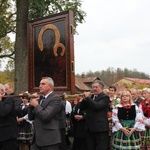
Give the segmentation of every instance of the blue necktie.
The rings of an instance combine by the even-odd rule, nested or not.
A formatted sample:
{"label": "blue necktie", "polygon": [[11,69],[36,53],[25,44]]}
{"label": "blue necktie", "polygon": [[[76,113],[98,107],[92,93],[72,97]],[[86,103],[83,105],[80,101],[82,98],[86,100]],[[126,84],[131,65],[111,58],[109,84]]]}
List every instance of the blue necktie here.
{"label": "blue necktie", "polygon": [[46,97],[42,97],[41,102],[40,100],[40,105],[44,102],[45,98]]}

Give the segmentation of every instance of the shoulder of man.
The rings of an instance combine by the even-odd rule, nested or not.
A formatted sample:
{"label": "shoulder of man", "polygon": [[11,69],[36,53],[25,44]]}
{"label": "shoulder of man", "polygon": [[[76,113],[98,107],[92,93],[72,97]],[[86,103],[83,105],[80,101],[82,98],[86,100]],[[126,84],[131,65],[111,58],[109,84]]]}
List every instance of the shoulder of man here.
{"label": "shoulder of man", "polygon": [[101,92],[98,96],[98,97],[103,98],[109,98],[109,96],[103,92]]}
{"label": "shoulder of man", "polygon": [[47,98],[49,98],[53,97],[54,99],[54,97],[60,99],[61,101],[62,98],[55,92],[51,92],[53,93],[49,94]]}

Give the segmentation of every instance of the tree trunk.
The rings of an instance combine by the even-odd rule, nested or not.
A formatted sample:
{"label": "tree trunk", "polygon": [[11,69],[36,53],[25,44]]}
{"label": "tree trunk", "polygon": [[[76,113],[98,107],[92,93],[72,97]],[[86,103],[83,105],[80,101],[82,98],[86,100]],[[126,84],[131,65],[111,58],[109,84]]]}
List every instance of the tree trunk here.
{"label": "tree trunk", "polygon": [[28,65],[27,44],[27,29],[28,11],[28,0],[17,0],[16,2],[17,10],[17,14],[16,31],[16,35],[15,52],[15,92],[18,93],[22,91],[27,91],[28,89]]}

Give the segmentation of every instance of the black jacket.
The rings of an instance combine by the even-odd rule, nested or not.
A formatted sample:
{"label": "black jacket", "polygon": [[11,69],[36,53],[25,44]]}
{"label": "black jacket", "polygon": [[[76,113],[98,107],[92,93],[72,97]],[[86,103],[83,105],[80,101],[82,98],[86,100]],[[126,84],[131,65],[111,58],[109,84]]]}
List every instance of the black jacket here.
{"label": "black jacket", "polygon": [[15,107],[15,103],[13,98],[2,98],[2,101],[0,101],[0,142],[1,142],[11,139],[17,138],[17,123],[16,116]]}
{"label": "black jacket", "polygon": [[[86,132],[85,128],[86,120],[86,111],[85,110],[81,110],[80,107],[81,102],[79,102],[75,107],[75,109],[76,110],[72,111],[71,116],[73,125],[74,133],[74,137],[82,138],[86,138]],[[76,115],[82,115],[83,117],[83,119],[78,121],[79,120],[77,120],[73,117]]]}
{"label": "black jacket", "polygon": [[81,102],[81,109],[86,110],[86,129],[90,130],[92,132],[100,132],[109,131],[109,125],[107,116],[107,112],[109,104],[109,96],[102,92],[102,93],[99,94],[95,100],[92,99],[93,97],[94,96],[88,97]]}

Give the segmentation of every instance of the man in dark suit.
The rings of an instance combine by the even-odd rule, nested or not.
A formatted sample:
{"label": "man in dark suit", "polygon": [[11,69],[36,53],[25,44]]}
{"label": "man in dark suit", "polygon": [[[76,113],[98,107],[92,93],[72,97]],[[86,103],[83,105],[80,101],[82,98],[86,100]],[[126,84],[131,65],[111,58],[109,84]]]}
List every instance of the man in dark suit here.
{"label": "man in dark suit", "polygon": [[[59,150],[59,146],[61,142],[60,127],[58,115],[59,111],[60,111],[61,101],[62,100],[60,96],[53,92],[54,86],[54,82],[52,78],[48,77],[43,77],[41,81],[40,80],[39,90],[40,88],[40,93],[42,93],[44,97],[42,99],[38,98],[33,98],[30,100],[30,104],[31,106],[29,109],[29,119],[32,120],[34,119],[34,134],[35,132],[33,143],[31,146],[31,150]],[[37,93],[33,94],[33,95],[37,96]],[[45,100],[44,98],[45,96]]]}
{"label": "man in dark suit", "polygon": [[[14,88],[12,84],[8,83],[6,83],[5,85],[4,83],[5,89],[5,94],[8,95],[15,95]],[[19,108],[20,110],[20,106],[22,102],[21,98],[17,97],[15,97],[13,98],[15,103],[15,108],[17,114],[18,110]]]}
{"label": "man in dark suit", "polygon": [[131,88],[131,93],[133,102],[139,107],[140,102],[144,100],[139,96],[139,92],[138,89],[133,88],[132,90]]}
{"label": "man in dark suit", "polygon": [[15,106],[14,99],[12,98],[6,98],[4,97],[5,93],[5,88],[3,84],[0,84],[0,150],[16,150],[18,149],[17,144],[17,121],[15,111]]}
{"label": "man in dark suit", "polygon": [[107,117],[107,111],[109,104],[109,96],[103,93],[104,83],[100,80],[95,80],[92,85],[93,89],[93,93],[94,94],[90,95],[90,92],[84,92],[84,100],[81,102],[80,107],[81,109],[86,110],[86,121],[87,139],[87,144],[88,150],[106,150],[107,148],[108,143],[109,139],[109,133],[108,135],[109,129],[109,125]]}

